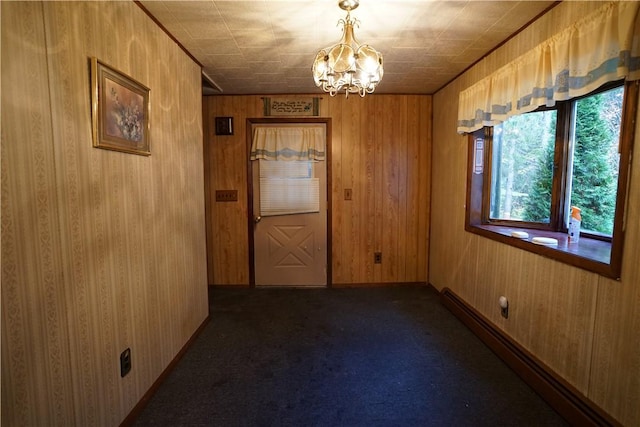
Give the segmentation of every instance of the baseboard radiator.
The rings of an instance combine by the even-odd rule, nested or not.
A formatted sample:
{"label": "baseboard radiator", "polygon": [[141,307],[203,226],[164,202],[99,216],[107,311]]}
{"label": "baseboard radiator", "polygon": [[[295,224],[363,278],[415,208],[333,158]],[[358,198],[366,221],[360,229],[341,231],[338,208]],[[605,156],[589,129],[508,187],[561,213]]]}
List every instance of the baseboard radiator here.
{"label": "baseboard radiator", "polygon": [[525,349],[501,331],[487,319],[448,288],[444,288],[440,293],[442,303],[457,317],[512,369],[552,407],[573,426],[622,426],[618,422],[541,362]]}

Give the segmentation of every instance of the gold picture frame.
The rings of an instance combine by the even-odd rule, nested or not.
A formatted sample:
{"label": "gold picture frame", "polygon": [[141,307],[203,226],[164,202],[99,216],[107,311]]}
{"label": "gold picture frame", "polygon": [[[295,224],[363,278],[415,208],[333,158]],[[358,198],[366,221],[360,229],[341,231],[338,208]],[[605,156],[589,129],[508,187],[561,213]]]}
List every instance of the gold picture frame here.
{"label": "gold picture frame", "polygon": [[91,61],[92,130],[94,147],[147,156],[150,155],[149,127],[150,110],[149,95],[150,89],[137,81],[93,57]]}

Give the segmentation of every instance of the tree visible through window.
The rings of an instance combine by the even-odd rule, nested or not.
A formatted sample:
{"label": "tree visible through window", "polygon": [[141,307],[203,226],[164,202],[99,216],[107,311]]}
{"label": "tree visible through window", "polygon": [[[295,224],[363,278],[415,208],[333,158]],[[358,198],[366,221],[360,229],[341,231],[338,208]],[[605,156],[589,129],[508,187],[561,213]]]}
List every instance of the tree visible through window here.
{"label": "tree visible through window", "polygon": [[556,111],[543,111],[516,116],[493,128],[491,191],[490,219],[496,219],[549,223],[550,213],[551,188],[556,119]]}
{"label": "tree visible through window", "polygon": [[582,229],[611,236],[613,232],[620,160],[619,149],[620,128],[623,102],[623,86],[582,99],[576,102],[573,166],[569,204],[579,206],[583,211]]}
{"label": "tree visible through window", "polygon": [[[570,102],[559,104],[556,108],[546,109],[513,117],[494,127],[491,148],[491,175],[489,220],[521,221],[536,224],[551,224],[554,213],[552,209],[554,179],[561,180],[566,173],[566,181],[555,185],[566,190],[561,194],[558,209],[561,213],[560,227],[566,226],[571,206],[578,206],[582,211],[582,230],[611,236],[613,232],[620,160],[619,143],[624,89],[622,85],[618,87]],[[569,130],[568,138],[563,138],[565,122]],[[559,121],[558,114],[566,115],[567,119]]]}

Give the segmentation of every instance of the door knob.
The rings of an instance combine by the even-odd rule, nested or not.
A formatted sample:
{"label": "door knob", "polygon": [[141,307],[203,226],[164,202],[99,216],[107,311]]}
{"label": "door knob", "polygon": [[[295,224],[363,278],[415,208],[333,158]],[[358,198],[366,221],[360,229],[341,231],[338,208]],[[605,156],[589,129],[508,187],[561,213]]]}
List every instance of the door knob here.
{"label": "door knob", "polygon": [[256,224],[260,222],[262,218],[260,217],[262,216],[256,216],[254,219],[254,221]]}

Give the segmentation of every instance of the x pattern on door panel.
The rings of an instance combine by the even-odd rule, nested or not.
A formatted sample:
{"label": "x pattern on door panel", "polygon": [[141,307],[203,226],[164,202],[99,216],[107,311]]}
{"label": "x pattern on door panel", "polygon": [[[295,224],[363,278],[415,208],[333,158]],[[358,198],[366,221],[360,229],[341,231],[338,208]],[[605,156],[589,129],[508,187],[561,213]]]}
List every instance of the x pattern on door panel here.
{"label": "x pattern on door panel", "polygon": [[315,246],[313,232],[303,225],[282,225],[278,226],[274,226],[268,234],[268,243],[270,261],[277,268],[286,268],[307,267],[313,265],[315,251],[314,250]]}

